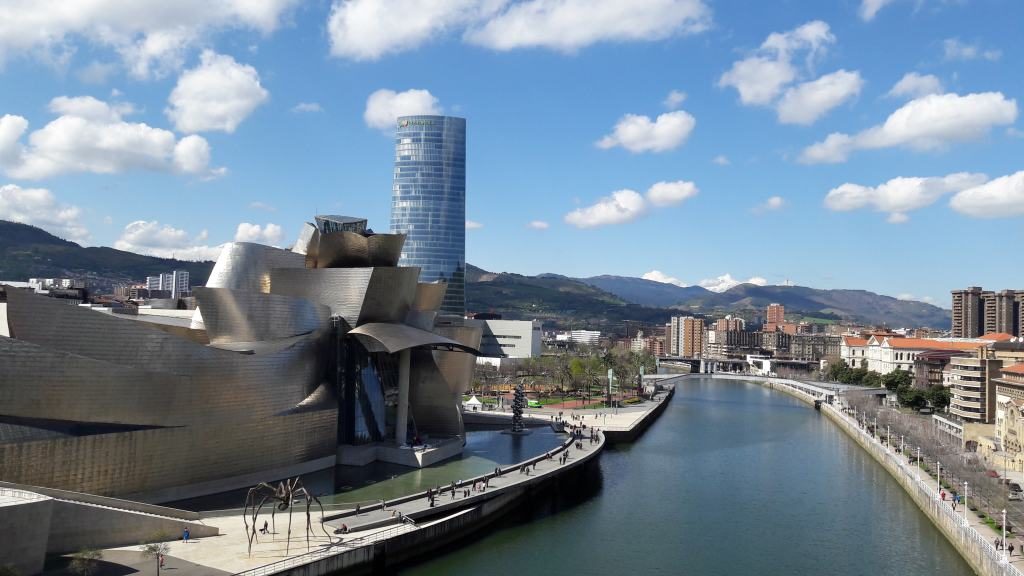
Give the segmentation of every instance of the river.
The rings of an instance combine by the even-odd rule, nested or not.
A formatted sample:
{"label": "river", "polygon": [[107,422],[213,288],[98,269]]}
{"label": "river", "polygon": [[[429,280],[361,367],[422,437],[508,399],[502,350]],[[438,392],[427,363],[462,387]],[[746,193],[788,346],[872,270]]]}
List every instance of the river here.
{"label": "river", "polygon": [[683,380],[667,410],[637,442],[608,449],[580,487],[555,493],[499,522],[482,536],[399,572],[404,575],[463,574],[509,575],[540,574],[589,575],[617,574],[754,575],[961,575],[974,573],[886,471],[829,420],[798,400],[751,383],[703,378]]}

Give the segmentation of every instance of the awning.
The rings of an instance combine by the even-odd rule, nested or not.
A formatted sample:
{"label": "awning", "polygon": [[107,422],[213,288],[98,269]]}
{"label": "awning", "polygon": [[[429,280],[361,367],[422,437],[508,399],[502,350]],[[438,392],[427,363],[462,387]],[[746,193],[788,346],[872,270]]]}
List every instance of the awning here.
{"label": "awning", "polygon": [[479,351],[471,347],[438,334],[403,324],[391,323],[367,323],[349,331],[348,334],[356,337],[363,346],[370,352],[385,352],[392,354],[411,348],[426,348],[438,350],[461,351],[475,355],[479,355]]}

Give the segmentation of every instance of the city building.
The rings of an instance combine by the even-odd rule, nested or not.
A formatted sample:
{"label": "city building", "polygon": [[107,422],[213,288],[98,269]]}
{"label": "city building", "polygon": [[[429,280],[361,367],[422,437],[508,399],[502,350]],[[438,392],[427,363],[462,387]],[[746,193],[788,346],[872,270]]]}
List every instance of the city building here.
{"label": "city building", "polygon": [[225,243],[205,287],[193,289],[199,306],[186,326],[152,313],[124,318],[12,288],[4,289],[9,337],[0,339],[0,478],[11,482],[155,502],[165,502],[250,487],[257,483],[320,471],[331,476],[337,465],[359,465],[378,460],[419,467],[461,453],[465,438],[459,402],[471,376],[482,329],[453,322],[437,324],[446,284],[419,282],[419,268],[396,266],[405,236],[323,230],[306,223],[301,235],[307,242],[290,250],[242,242]]}
{"label": "city building", "polygon": [[955,338],[972,338],[983,334],[983,309],[981,301],[982,291],[981,287],[970,287],[963,290],[953,290],[952,292],[951,336]]}
{"label": "city building", "polygon": [[155,276],[148,276],[146,279],[146,289],[151,293],[157,291],[169,293],[171,299],[183,298],[191,295],[191,288],[189,275],[189,271],[178,270],[169,273],[165,273]]}
{"label": "city building", "polygon": [[913,366],[914,376],[914,386],[921,389],[926,389],[932,386],[949,386],[946,381],[950,373],[947,369],[952,357],[964,355],[960,350],[927,350],[916,355]]}
{"label": "city building", "polygon": [[691,358],[698,358],[702,356],[703,351],[704,331],[705,327],[703,319],[688,316],[686,317],[671,317],[670,328],[672,336],[673,349],[669,351],[669,355]]}
{"label": "city building", "polygon": [[724,318],[716,320],[714,327],[714,330],[719,331],[740,331],[745,330],[745,321],[741,318],[735,318],[730,315]]}
{"label": "city building", "polygon": [[[1024,361],[1024,343],[1014,340],[1004,340],[976,349],[972,354],[952,357],[949,366],[950,370],[949,381],[952,393],[950,412],[967,422],[993,423],[996,417],[996,406],[999,394],[998,386],[1001,382],[1004,386],[1009,386],[1002,374],[1002,369]],[[1007,387],[1006,395],[1012,397]]]}
{"label": "city building", "polygon": [[471,320],[467,319],[464,324],[469,325],[480,326],[482,332],[479,351],[482,357],[532,358],[541,356],[542,348],[542,331],[543,323],[537,320],[531,321],[503,320]]}
{"label": "city building", "polygon": [[643,331],[639,330],[634,338],[629,340],[629,350],[636,353],[648,353],[657,356],[664,355],[664,343],[662,338],[657,336],[645,336]]}
{"label": "city building", "polygon": [[720,330],[716,328],[705,332],[703,350],[706,358],[744,358],[748,355],[761,353],[761,333],[733,330]]}
{"label": "city building", "polygon": [[986,335],[979,338],[939,339],[906,338],[889,334],[871,334],[867,339],[844,335],[840,347],[840,357],[850,366],[856,368],[863,367],[881,374],[886,374],[895,370],[903,370],[912,371],[918,355],[926,351],[943,350],[970,353],[980,348],[990,346],[995,342],[1009,338],[1009,335]]}
{"label": "city building", "polygon": [[675,342],[675,336],[672,327],[672,322],[665,324],[663,329],[665,336],[665,343],[663,355],[671,355],[675,354],[675,350],[677,350]]}
{"label": "city building", "polygon": [[765,323],[770,324],[781,324],[785,323],[785,308],[783,304],[773,303],[767,306],[766,313]]}
{"label": "city building", "polygon": [[1024,290],[1016,290],[986,291],[979,287],[970,287],[966,289],[952,291],[952,306],[951,335],[955,338],[970,338],[989,333],[1006,333],[1019,337],[1024,336],[1024,324],[1021,320],[1024,312]]}
{"label": "city building", "polygon": [[868,339],[859,336],[851,335],[842,335],[840,345],[840,358],[846,362],[846,364],[852,368],[867,367],[867,345]]}
{"label": "city building", "polygon": [[828,358],[839,358],[841,349],[841,337],[826,334],[808,333],[799,333],[789,337],[790,344],[788,354],[789,358],[797,360],[817,361]]}
{"label": "city building", "polygon": [[395,159],[390,232],[405,234],[406,240],[399,265],[421,268],[421,280],[427,282],[444,281],[448,286],[441,312],[462,317],[465,312],[465,242],[466,122],[463,118],[429,115],[399,117],[395,138]]}
{"label": "city building", "polygon": [[1024,451],[1024,362],[1009,365],[1001,369],[999,377],[993,379],[996,392],[996,414],[995,431],[997,440],[1001,450],[1009,454],[1011,459],[1018,465],[1014,469],[1021,469],[1020,465],[1021,456]]}
{"label": "city building", "polygon": [[562,341],[570,343],[592,346],[597,346],[601,338],[601,332],[588,330],[574,330],[556,335],[556,341]]}

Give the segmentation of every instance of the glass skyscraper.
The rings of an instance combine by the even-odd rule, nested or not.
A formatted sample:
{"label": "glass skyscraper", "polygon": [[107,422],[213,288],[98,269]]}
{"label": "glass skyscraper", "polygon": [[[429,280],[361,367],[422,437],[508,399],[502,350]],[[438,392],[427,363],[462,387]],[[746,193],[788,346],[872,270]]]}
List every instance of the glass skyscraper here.
{"label": "glass skyscraper", "polygon": [[399,265],[421,267],[420,281],[427,282],[441,280],[449,283],[441,310],[444,314],[465,315],[465,162],[466,122],[464,118],[430,115],[398,117],[391,220],[391,232],[407,234]]}

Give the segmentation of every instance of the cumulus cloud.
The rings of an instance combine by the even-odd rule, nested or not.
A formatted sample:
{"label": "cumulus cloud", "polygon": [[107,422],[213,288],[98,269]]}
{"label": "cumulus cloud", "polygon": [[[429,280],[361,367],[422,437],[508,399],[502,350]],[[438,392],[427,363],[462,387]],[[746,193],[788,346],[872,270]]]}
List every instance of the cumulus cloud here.
{"label": "cumulus cloud", "polygon": [[724,155],[718,155],[711,160],[716,164],[720,166],[726,166],[730,165],[730,161],[728,157]]}
{"label": "cumulus cloud", "polygon": [[274,31],[298,0],[265,0],[257,2],[245,0],[127,0],[81,1],[40,0],[10,3],[0,7],[0,66],[11,56],[25,54],[40,56],[47,60],[65,58],[75,51],[74,41],[83,40],[95,46],[112,49],[118,54],[129,73],[138,78],[160,77],[180,68],[187,54],[193,47],[209,40],[212,34],[222,30],[253,30],[267,35]]}
{"label": "cumulus cloud", "polygon": [[1000,50],[994,49],[985,49],[976,44],[965,43],[956,38],[950,38],[943,41],[944,57],[947,61],[966,61],[980,59],[991,61],[996,61],[1000,59],[1002,54]]}
{"label": "cumulus cloud", "polygon": [[483,228],[484,226],[482,223],[475,221],[467,219],[465,222],[465,230],[474,230]]}
{"label": "cumulus cloud", "polygon": [[942,177],[897,177],[875,187],[846,183],[830,191],[825,198],[824,203],[827,208],[834,211],[848,211],[867,209],[888,213],[888,222],[895,224],[906,222],[909,218],[908,213],[930,205],[945,195],[959,192],[976,187],[988,180],[984,174],[968,173],[955,173]]}
{"label": "cumulus cloud", "polygon": [[41,188],[23,188],[13,184],[0,186],[0,219],[36,226],[59,237],[76,242],[88,241],[90,234],[81,221],[81,210],[76,206],[60,203],[49,190]]}
{"label": "cumulus cloud", "polygon": [[687,98],[687,93],[673,89],[670,92],[663,101],[663,106],[670,110],[675,110],[679,108]]}
{"label": "cumulus cloud", "polygon": [[611,195],[600,199],[593,205],[574,210],[565,216],[565,222],[578,228],[591,228],[614,224],[619,224],[632,221],[644,214],[647,208],[644,198],[637,191],[624,189],[612,193]]}
{"label": "cumulus cloud", "polygon": [[139,220],[128,224],[114,245],[115,249],[165,258],[175,258],[185,260],[215,260],[220,252],[221,246],[210,246],[206,244],[207,234],[205,230],[194,237],[184,230],[175,228],[169,225],[161,225],[159,221],[149,221]]}
{"label": "cumulus cloud", "polygon": [[910,101],[892,113],[883,124],[872,127],[856,134],[832,133],[825,140],[809,146],[802,152],[800,160],[805,163],[843,163],[855,150],[904,147],[916,150],[933,150],[945,148],[949,144],[979,139],[987,134],[993,127],[1014,124],[1018,114],[1016,101],[1005,97],[1000,91],[961,95],[951,93],[927,95]]}
{"label": "cumulus cloud", "polygon": [[735,286],[742,284],[752,284],[760,286],[766,285],[767,281],[765,278],[756,276],[743,280],[734,279],[729,272],[718,277],[701,280],[698,285],[705,288],[710,291],[718,293],[724,292]]}
{"label": "cumulus cloud", "polygon": [[522,48],[543,48],[571,52],[599,42],[633,42],[661,40],[672,36],[697,33],[709,28],[712,13],[702,0],[636,0],[626,3],[616,0],[524,0],[516,3],[506,0],[453,0],[425,2],[418,0],[334,0],[327,26],[332,56],[357,60],[375,60],[387,55],[410,50],[437,38],[461,32],[464,41],[496,50],[504,51]]}
{"label": "cumulus cloud", "polygon": [[695,127],[696,121],[693,116],[682,110],[660,114],[653,122],[648,116],[629,114],[622,117],[615,126],[612,133],[604,137],[595,144],[600,148],[607,149],[620,146],[634,153],[651,152],[661,152],[674,149],[683,143]]}
{"label": "cumulus cloud", "polygon": [[761,213],[771,211],[779,210],[785,205],[785,201],[783,197],[777,195],[770,197],[754,208],[754,213]]}
{"label": "cumulus cloud", "polygon": [[786,90],[776,107],[779,121],[786,124],[810,125],[836,107],[859,95],[863,82],[859,72],[850,72],[843,69],[833,73],[822,76],[815,80],[802,83]]}
{"label": "cumulus cloud", "polygon": [[791,61],[798,54],[805,54],[808,67],[824,52],[826,46],[835,42],[835,38],[825,21],[811,21],[793,30],[769,35],[756,53],[742,60],[734,62],[731,68],[720,77],[718,85],[722,87],[734,87],[738,92],[742,103],[746,105],[767,105],[773,102],[782,92],[785,87],[797,78],[798,71]]}
{"label": "cumulus cloud", "polygon": [[386,55],[413,49],[454,29],[460,29],[471,23],[493,16],[502,8],[506,0],[452,0],[424,2],[420,0],[335,0],[332,5],[327,25],[330,49],[333,56],[355,60],[376,60]]}
{"label": "cumulus cloud", "polygon": [[647,280],[663,283],[672,284],[681,287],[686,287],[689,285],[677,278],[668,275],[658,270],[652,270],[644,274],[643,274],[641,278]]}
{"label": "cumulus cloud", "polygon": [[1024,215],[1024,171],[1020,171],[1013,174],[997,178],[985,183],[960,191],[951,199],[950,204],[957,211],[970,216],[981,218],[1011,217]]}
{"label": "cumulus cloud", "polygon": [[667,206],[677,204],[698,194],[698,188],[693,182],[687,181],[682,181],[666,182],[664,181],[656,183],[649,188],[646,194],[647,199],[653,206]]}
{"label": "cumulus cloud", "polygon": [[884,7],[892,2],[894,0],[862,0],[858,12],[860,18],[865,21],[869,21],[873,20],[879,11]]}
{"label": "cumulus cloud", "polygon": [[926,303],[930,304],[934,304],[935,300],[933,297],[927,296],[916,296],[910,293],[902,293],[896,296],[897,300],[912,301],[917,301]]}
{"label": "cumulus cloud", "polygon": [[700,0],[632,0],[628,3],[617,0],[527,0],[511,4],[498,15],[474,26],[466,32],[465,38],[470,42],[498,50],[510,50],[520,48],[546,48],[566,52],[571,52],[601,42],[647,42],[661,40],[672,36],[698,33],[708,29],[711,21],[711,10]]}
{"label": "cumulus cloud", "polygon": [[222,174],[223,169],[209,169],[210,151],[208,143],[200,136],[188,136],[180,140],[170,131],[152,127],[144,123],[126,122],[122,117],[134,112],[130,104],[110,104],[91,97],[61,97],[53,98],[49,106],[50,111],[61,116],[28,135],[28,145],[21,144],[21,136],[28,130],[28,121],[21,116],[7,115],[0,117],[0,167],[10,176],[23,179],[40,179],[66,173],[83,172],[103,174],[119,173],[132,170],[173,171],[206,177]]}
{"label": "cumulus cloud", "polygon": [[890,90],[886,96],[897,98],[904,97],[917,98],[933,94],[939,94],[943,93],[943,87],[941,82],[935,75],[922,75],[915,72],[911,72],[904,75]]}
{"label": "cumulus cloud", "polygon": [[699,193],[694,182],[682,181],[669,182],[663,181],[654,184],[646,191],[646,197],[633,190],[625,189],[614,192],[609,196],[599,199],[595,204],[574,210],[565,216],[565,222],[578,228],[591,228],[633,221],[646,213],[650,206],[663,207],[677,204]]}
{"label": "cumulus cloud", "polygon": [[545,230],[549,228],[549,223],[545,221],[539,220],[533,220],[527,224],[527,227],[532,229],[539,230]]}
{"label": "cumulus cloud", "polygon": [[238,225],[234,239],[237,242],[250,242],[274,245],[278,245],[282,240],[284,235],[281,226],[271,223],[262,226],[255,224],[244,222]]}
{"label": "cumulus cloud", "polygon": [[311,102],[301,102],[290,109],[294,113],[316,113],[321,112],[324,110],[319,103]]}
{"label": "cumulus cloud", "polygon": [[218,54],[210,50],[204,50],[199,66],[183,72],[168,99],[170,105],[165,112],[178,131],[188,133],[212,131],[234,132],[240,123],[248,117],[254,110],[268,99],[269,93],[261,86],[258,72],[251,66],[238,63],[230,56]]}
{"label": "cumulus cloud", "polygon": [[395,130],[396,120],[399,116],[441,114],[443,110],[438,99],[425,89],[412,89],[401,92],[397,92],[387,89],[381,89],[374,92],[368,97],[364,114],[364,120],[368,126],[382,130]]}

